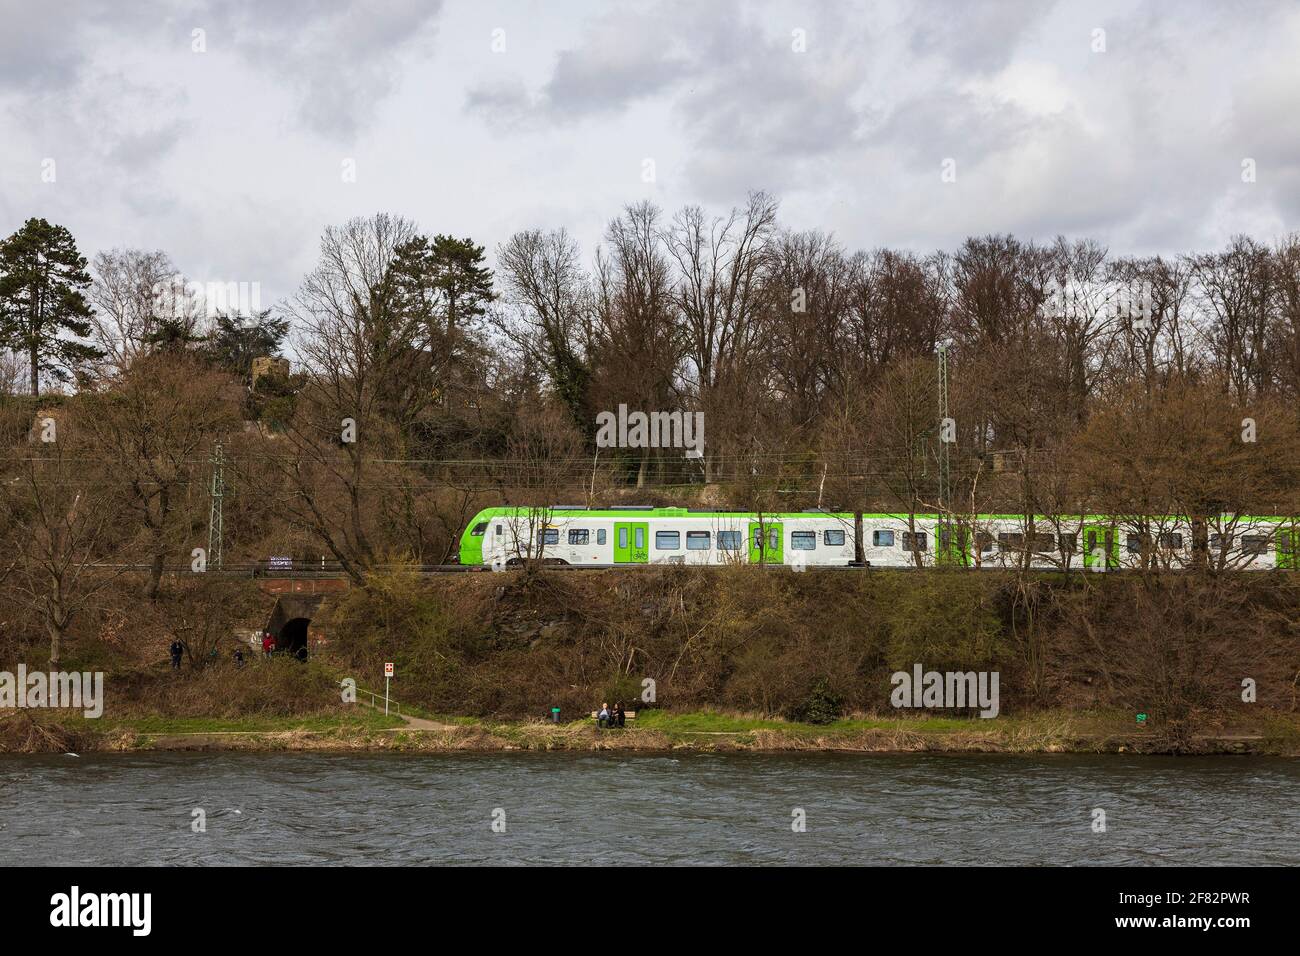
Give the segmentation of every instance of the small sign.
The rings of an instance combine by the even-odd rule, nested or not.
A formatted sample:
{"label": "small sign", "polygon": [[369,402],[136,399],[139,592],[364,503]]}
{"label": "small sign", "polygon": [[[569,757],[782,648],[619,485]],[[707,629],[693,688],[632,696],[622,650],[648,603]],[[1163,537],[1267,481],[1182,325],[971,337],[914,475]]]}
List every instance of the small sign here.
{"label": "small sign", "polygon": [[1148,716],[1146,713],[1138,713],[1136,716],[1137,723],[1141,724],[1145,724]]}
{"label": "small sign", "polygon": [[394,663],[390,662],[386,662],[384,665],[384,674],[386,678],[391,678],[394,674]]}
{"label": "small sign", "polygon": [[293,559],[289,556],[271,556],[268,560],[269,569],[274,570],[292,570],[293,564]]}

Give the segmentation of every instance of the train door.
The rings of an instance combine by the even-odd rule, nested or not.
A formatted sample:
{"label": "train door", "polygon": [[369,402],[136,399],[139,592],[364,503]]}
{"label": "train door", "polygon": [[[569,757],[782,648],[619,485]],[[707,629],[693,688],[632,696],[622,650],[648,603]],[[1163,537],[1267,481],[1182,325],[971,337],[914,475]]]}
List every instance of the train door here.
{"label": "train door", "polygon": [[936,526],[937,539],[936,556],[936,563],[949,566],[966,567],[972,566],[974,562],[970,549],[970,535],[966,528],[954,522],[939,522]]}
{"label": "train door", "polygon": [[1104,549],[1105,559],[1105,570],[1117,569],[1120,565],[1119,558],[1119,544],[1113,528],[1099,524],[1085,524],[1083,528],[1084,549],[1083,554],[1083,565],[1086,570],[1100,570],[1098,552]]}
{"label": "train door", "polygon": [[783,525],[778,522],[764,522],[750,521],[749,526],[749,557],[751,563],[783,564]]}
{"label": "train door", "polygon": [[1279,569],[1300,570],[1300,521],[1294,520],[1278,527],[1276,534],[1276,564]]}
{"label": "train door", "polygon": [[614,526],[614,560],[616,564],[627,563],[647,563],[649,551],[648,546],[648,522],[616,522]]}

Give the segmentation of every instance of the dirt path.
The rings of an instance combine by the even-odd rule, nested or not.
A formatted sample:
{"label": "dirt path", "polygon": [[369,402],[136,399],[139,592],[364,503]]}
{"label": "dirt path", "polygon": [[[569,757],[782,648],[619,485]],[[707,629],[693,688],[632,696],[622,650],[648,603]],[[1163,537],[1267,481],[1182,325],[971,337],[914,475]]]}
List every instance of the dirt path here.
{"label": "dirt path", "polygon": [[414,717],[403,714],[397,714],[406,724],[406,728],[392,728],[396,730],[405,729],[411,730],[444,732],[456,729],[456,725],[432,721],[427,719]]}
{"label": "dirt path", "polygon": [[[410,716],[390,709],[390,715],[395,716],[404,721],[406,727],[398,728],[389,728],[384,732],[395,732],[405,730],[415,730],[425,732],[445,732],[457,729],[456,725],[438,722],[422,718]],[[377,711],[381,710],[376,703],[372,703],[359,696],[357,701],[363,706],[370,707]]]}

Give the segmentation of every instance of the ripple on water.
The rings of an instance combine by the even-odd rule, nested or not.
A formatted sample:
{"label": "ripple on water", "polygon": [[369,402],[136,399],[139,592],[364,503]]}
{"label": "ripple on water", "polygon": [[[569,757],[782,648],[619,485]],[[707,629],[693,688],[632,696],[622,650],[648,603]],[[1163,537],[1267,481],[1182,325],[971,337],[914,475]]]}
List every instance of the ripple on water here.
{"label": "ripple on water", "polygon": [[[129,864],[560,863],[577,865],[890,863],[907,864],[1294,864],[1300,861],[1293,834],[1300,830],[1300,763],[1279,759],[795,754],[674,755],[512,754],[421,755],[221,754],[143,754],[0,758],[0,826],[11,862]],[[190,828],[194,808],[206,811],[207,833],[195,834]],[[1092,810],[1106,811],[1107,832],[1092,833]],[[806,832],[790,829],[796,807],[806,814]],[[506,832],[492,832],[492,813],[505,812]]]}

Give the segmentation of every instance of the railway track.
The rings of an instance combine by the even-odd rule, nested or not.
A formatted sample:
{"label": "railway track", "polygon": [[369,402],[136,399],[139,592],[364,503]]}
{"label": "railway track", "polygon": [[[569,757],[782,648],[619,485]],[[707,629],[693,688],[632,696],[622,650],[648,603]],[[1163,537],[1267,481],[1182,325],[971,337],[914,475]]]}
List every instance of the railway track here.
{"label": "railway track", "polygon": [[[194,572],[188,565],[164,568],[164,574],[186,574],[203,573],[216,576],[279,580],[318,580],[347,579],[347,573],[338,568],[316,569],[272,569],[256,565],[227,565],[221,568],[211,568],[205,572]],[[807,565],[801,568],[783,564],[747,564],[743,566],[770,572],[804,573],[808,572],[915,571],[914,567],[883,567],[866,564],[838,565]],[[720,564],[690,565],[662,563],[637,564],[592,564],[586,565],[544,564],[538,570],[549,572],[574,572],[683,566],[706,570],[717,570],[733,566]],[[422,565],[411,569],[421,576],[448,574],[517,572],[523,568],[518,566],[495,569],[490,566],[443,565]],[[91,567],[115,572],[150,571],[151,564],[99,564]],[[990,570],[1015,571],[1014,567],[997,565],[978,568],[928,565],[920,570],[956,570],[969,571]],[[1056,574],[1068,572],[1095,573],[1098,569],[1085,569],[1077,564],[1067,568],[1032,568],[1033,573]],[[397,570],[410,566],[380,565],[369,568],[374,571]],[[1105,573],[1112,574],[1138,570],[1130,568],[1109,568]],[[1175,568],[1168,571],[1183,571],[1191,568]]]}

